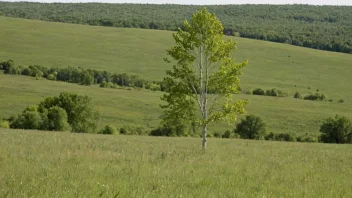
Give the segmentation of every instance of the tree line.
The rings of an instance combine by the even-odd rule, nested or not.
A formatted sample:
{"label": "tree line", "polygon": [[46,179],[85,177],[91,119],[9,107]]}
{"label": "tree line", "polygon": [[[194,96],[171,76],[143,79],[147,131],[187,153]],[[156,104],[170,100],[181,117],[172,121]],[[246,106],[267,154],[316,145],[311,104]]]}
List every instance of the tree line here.
{"label": "tree line", "polygon": [[[210,12],[214,12],[224,25],[224,34],[262,40],[284,43],[317,49],[347,53],[352,53],[352,6],[322,6],[300,5],[213,5],[207,7]],[[39,3],[17,2],[0,2],[0,14],[5,16],[59,22],[115,27],[136,28],[166,30],[176,31],[178,27],[181,27],[185,18],[189,20],[194,12],[202,8],[202,6],[187,5],[162,5],[140,4],[117,4],[95,3]]]}
{"label": "tree line", "polygon": [[44,78],[50,80],[56,81],[60,81],[79,84],[89,86],[89,85],[98,84],[104,88],[118,88],[118,86],[128,87],[141,88],[149,89],[155,91],[167,91],[167,85],[160,81],[154,81],[150,82],[144,79],[137,75],[131,75],[124,73],[111,73],[106,71],[102,71],[91,69],[85,69],[77,67],[57,68],[50,68],[42,66],[36,65],[31,65],[27,67],[18,65],[17,67],[12,59],[7,61],[0,62],[0,70],[3,70],[5,74],[20,75],[29,76],[34,77],[38,79]]}

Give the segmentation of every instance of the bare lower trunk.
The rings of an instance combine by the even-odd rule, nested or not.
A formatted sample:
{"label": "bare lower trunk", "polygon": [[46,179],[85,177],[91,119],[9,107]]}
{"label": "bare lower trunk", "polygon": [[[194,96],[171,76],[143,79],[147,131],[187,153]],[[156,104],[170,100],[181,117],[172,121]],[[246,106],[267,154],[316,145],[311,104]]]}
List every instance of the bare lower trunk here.
{"label": "bare lower trunk", "polygon": [[206,141],[207,133],[207,128],[205,124],[203,124],[202,131],[202,148],[204,152],[206,149],[206,143],[207,139]]}

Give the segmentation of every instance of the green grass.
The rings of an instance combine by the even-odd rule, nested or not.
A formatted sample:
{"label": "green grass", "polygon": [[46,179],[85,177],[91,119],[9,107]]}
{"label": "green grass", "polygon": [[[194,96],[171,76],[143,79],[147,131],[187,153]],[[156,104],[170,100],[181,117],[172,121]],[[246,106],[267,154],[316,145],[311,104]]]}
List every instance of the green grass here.
{"label": "green grass", "polygon": [[[149,80],[161,80],[165,75],[165,70],[172,67],[162,60],[167,55],[165,50],[173,45],[172,32],[150,30],[96,27],[81,25],[57,23],[40,21],[0,17],[0,60],[14,59],[17,64],[27,65],[37,64],[49,67],[58,66],[56,67],[79,66],[85,68],[91,68],[116,72],[126,72],[132,74],[138,74]],[[348,91],[352,82],[350,75],[352,71],[352,55],[346,54],[322,51],[269,42],[232,37],[238,44],[239,49],[235,56],[241,61],[247,59],[249,60],[249,65],[244,71],[242,82],[242,88],[254,88],[258,87],[267,88],[280,88],[293,93],[297,90],[306,92],[308,87],[315,91],[317,89],[336,99],[343,98],[347,99],[352,96]]]}
{"label": "green grass", "polygon": [[[105,124],[111,124],[117,127],[132,124],[145,126],[150,128],[154,128],[158,126],[161,111],[159,107],[162,92],[154,92],[146,90],[132,90],[101,88],[97,86],[83,86],[75,84],[45,80],[37,80],[31,77],[8,75],[0,74],[0,117],[7,117],[18,114],[24,110],[28,105],[37,104],[46,97],[51,96],[56,96],[61,92],[67,91],[92,97],[93,103],[97,108],[101,114],[100,128]],[[249,114],[255,114],[261,116],[266,123],[268,132],[294,132],[300,135],[308,133],[317,135],[322,120],[337,113],[348,117],[352,117],[352,108],[351,103],[336,103],[307,101],[290,98],[282,98],[246,95],[236,95],[235,98],[245,99],[249,99],[249,105],[245,108]],[[222,132],[228,129],[233,129],[233,126],[223,125],[214,125],[210,128],[210,132]]]}
{"label": "green grass", "polygon": [[185,138],[162,138],[134,136],[113,136],[74,134],[57,132],[43,132],[0,129],[0,197],[178,197],[352,197],[352,170],[350,166],[352,162],[352,147],[348,145],[313,144],[235,140],[209,139],[209,148],[205,154],[201,152],[200,145],[201,139]]}
{"label": "green grass", "polygon": [[[249,64],[241,78],[241,87],[245,89],[264,88],[277,88],[290,93],[289,97],[283,98],[243,95],[235,96],[249,100],[247,112],[262,117],[268,126],[268,132],[294,132],[300,134],[310,133],[318,134],[319,127],[323,119],[338,114],[352,118],[352,94],[350,90],[352,67],[352,55],[316,50],[275,43],[232,37],[238,44],[239,49],[236,55],[238,62],[248,58]],[[77,66],[85,68],[91,68],[113,72],[126,72],[130,74],[138,74],[148,80],[161,80],[165,75],[165,70],[171,67],[161,60],[165,55],[165,49],[173,45],[171,32],[135,29],[126,29],[89,26],[0,17],[0,60],[14,59],[16,64],[26,65],[37,64],[49,67],[58,67]],[[90,96],[101,113],[102,124],[108,123],[118,126],[129,124],[136,124],[153,128],[157,126],[160,113],[159,105],[161,92],[103,89],[96,87],[86,87],[58,82],[53,82],[42,80],[37,81],[27,77],[0,75],[0,116],[5,117],[20,113],[28,104],[38,104],[44,97],[56,95],[63,91],[69,91]],[[336,101],[332,103],[297,100],[292,98],[295,91],[299,91],[303,95],[317,90]],[[234,128],[231,126],[217,125],[211,128],[211,132]],[[341,98],[346,102],[342,104],[335,102]]]}

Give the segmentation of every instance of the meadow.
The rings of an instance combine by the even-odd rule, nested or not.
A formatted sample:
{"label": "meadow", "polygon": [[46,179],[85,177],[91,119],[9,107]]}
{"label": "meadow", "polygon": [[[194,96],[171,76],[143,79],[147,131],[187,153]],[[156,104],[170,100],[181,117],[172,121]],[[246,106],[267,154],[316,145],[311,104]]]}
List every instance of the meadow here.
{"label": "meadow", "polygon": [[[21,113],[28,105],[37,104],[46,97],[51,96],[56,96],[61,92],[70,92],[90,96],[94,105],[100,113],[100,127],[106,124],[111,124],[116,127],[122,127],[132,125],[136,125],[143,126],[148,129],[155,128],[159,125],[160,108],[162,92],[155,92],[143,89],[137,90],[101,88],[97,86],[84,86],[75,84],[45,80],[37,80],[32,77],[17,76],[0,74],[0,117],[7,117]],[[241,99],[248,99],[249,103],[246,109],[248,114],[260,115],[264,120],[267,125],[267,132],[292,132],[301,135],[307,134],[318,135],[320,125],[324,119],[337,113],[352,117],[350,103],[324,102],[308,101],[295,99],[291,97],[282,98],[261,96],[247,95],[239,94],[234,97]],[[210,126],[210,133],[223,132],[226,130],[232,130],[234,126],[222,124],[218,124]]]}
{"label": "meadow", "polygon": [[209,148],[204,154],[200,148],[201,138],[174,138],[131,136],[116,135],[112,136],[50,132],[28,131],[0,129],[0,197],[178,197],[350,197],[352,193],[352,171],[350,167],[352,160],[352,147],[348,145],[340,145],[297,143],[239,140],[217,139],[213,138],[209,139]]}
{"label": "meadow", "polygon": [[[238,44],[239,48],[235,55],[239,61],[249,59],[249,65],[244,70],[241,79],[241,89],[249,90],[259,87],[264,89],[275,88],[288,92],[289,96],[284,98],[268,97],[248,95],[236,95],[235,97],[249,100],[249,104],[246,109],[249,114],[254,114],[262,117],[266,123],[268,132],[293,132],[300,135],[308,133],[318,135],[319,127],[323,119],[336,114],[352,117],[352,104],[349,100],[352,96],[349,90],[352,55],[310,49],[275,43],[232,37]],[[135,29],[126,29],[88,26],[48,22],[0,17],[0,60],[13,59],[17,65],[25,65],[36,64],[48,67],[65,67],[72,66],[104,70],[111,72],[125,72],[129,74],[137,74],[148,80],[161,80],[165,75],[165,70],[172,67],[161,60],[165,55],[165,49],[173,45],[172,32]],[[57,95],[61,92],[67,91],[90,96],[101,114],[101,124],[111,124],[117,127],[121,127],[125,125],[139,125],[148,128],[156,128],[159,122],[160,110],[159,106],[162,93],[143,90],[109,89],[103,89],[96,86],[88,87],[66,83],[43,80],[20,76],[0,75],[0,116],[4,118],[20,113],[27,105],[39,103],[44,97]],[[293,94],[297,91],[304,95],[317,89],[335,102],[316,102],[293,99]],[[216,125],[211,128],[211,132],[222,132],[227,129],[233,130],[233,126],[223,125]],[[336,103],[340,99],[344,99],[345,103]]]}

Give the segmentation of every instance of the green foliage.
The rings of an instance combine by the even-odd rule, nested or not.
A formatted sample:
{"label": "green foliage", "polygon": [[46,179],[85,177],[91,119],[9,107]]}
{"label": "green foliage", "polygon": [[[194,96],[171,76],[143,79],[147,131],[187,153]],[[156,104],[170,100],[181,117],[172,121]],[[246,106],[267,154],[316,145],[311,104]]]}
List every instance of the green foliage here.
{"label": "green foliage", "polygon": [[0,116],[0,128],[10,128],[10,124],[9,121],[5,120],[3,120]]}
{"label": "green foliage", "polygon": [[141,126],[132,124],[130,125],[126,125],[120,128],[120,134],[127,135],[149,135],[149,131],[143,126]]}
{"label": "green foliage", "polygon": [[304,98],[302,99],[306,100],[321,101],[325,101],[326,98],[324,94],[314,93],[316,94],[311,94],[304,96]]}
{"label": "green foliage", "polygon": [[329,117],[331,118],[326,119],[320,128],[320,132],[322,133],[320,137],[320,140],[325,143],[338,143],[336,144],[352,143],[352,122],[344,116],[340,116],[336,115],[335,118]]}
{"label": "green foliage", "polygon": [[344,99],[340,99],[339,98],[338,103],[344,103]]}
{"label": "green foliage", "polygon": [[[274,88],[272,89],[270,89],[265,92],[265,95],[268,96],[273,96],[277,97],[278,95],[278,91]],[[257,95],[262,95],[260,94],[254,94]]]}
{"label": "green foliage", "polygon": [[[352,53],[352,23],[350,19],[352,16],[352,11],[350,6],[321,6],[299,5],[208,5],[208,9],[217,15],[224,25],[224,34],[263,40],[290,44],[318,49],[348,53]],[[70,3],[62,4],[49,4],[18,2],[14,3],[6,2],[0,2],[0,11],[4,16],[60,22],[118,27],[133,28],[177,30],[181,25],[185,16],[189,19],[195,11],[203,8],[204,6],[184,5],[116,4],[98,4],[94,3],[74,4]]]}
{"label": "green foliage", "polygon": [[22,112],[23,113],[17,116],[13,117],[10,118],[10,126],[11,128],[22,129],[39,129],[46,130],[46,114],[38,111],[38,106],[36,105],[32,105],[28,107]]}
{"label": "green foliage", "polygon": [[253,95],[265,95],[265,91],[264,90],[260,88],[257,88],[253,90]]}
{"label": "green foliage", "polygon": [[[153,91],[160,90],[160,85],[157,84],[161,82],[149,83],[145,80],[136,75],[129,75],[125,73],[121,74],[116,73],[112,74],[106,71],[88,70],[71,67],[59,69],[57,68],[49,68],[41,66],[36,65],[32,65],[28,67],[22,68],[21,66],[15,67],[15,63],[11,60],[0,63],[0,66],[4,68],[6,74],[12,74],[17,75],[17,74],[29,76],[36,77],[37,80],[43,77],[49,80],[54,80],[67,82],[74,83],[78,83],[82,85],[91,85],[96,83],[100,83],[99,87],[106,88],[118,88],[119,85],[123,86],[152,89]],[[168,87],[164,87],[165,90],[169,89]],[[146,83],[148,86],[144,87]]]}
{"label": "green foliage", "polygon": [[[277,141],[281,141],[294,142],[296,141],[296,137],[295,134],[291,133],[273,133],[271,132],[265,136],[265,140]],[[302,140],[302,138],[299,139]]]}
{"label": "green foliage", "polygon": [[68,122],[68,117],[66,112],[64,109],[57,106],[53,106],[48,109],[47,116],[47,128],[44,130],[57,131],[70,131],[70,126]]}
{"label": "green foliage", "polygon": [[87,85],[92,85],[94,82],[94,77],[87,71],[83,71],[81,74],[81,81],[80,79],[81,84],[85,85],[89,86]]}
{"label": "green foliage", "polygon": [[252,115],[248,115],[238,123],[234,131],[236,134],[240,135],[241,138],[246,139],[264,139],[265,133],[266,133],[265,130],[266,125],[260,117]]}
{"label": "green foliage", "polygon": [[91,103],[91,99],[87,96],[82,96],[65,92],[63,92],[57,97],[49,97],[39,104],[39,109],[42,113],[46,109],[57,106],[65,110],[68,118],[68,122],[72,128],[72,132],[87,133],[94,133],[96,132],[98,116]]}
{"label": "green foliage", "polygon": [[232,132],[230,130],[226,130],[221,136],[223,138],[231,138],[232,136]]}
{"label": "green foliage", "polygon": [[160,127],[151,131],[150,134],[152,136],[164,136],[175,137],[179,136],[180,137],[184,136],[188,136],[187,132],[186,131],[186,127],[182,126],[178,126],[176,127]]}
{"label": "green foliage", "polygon": [[116,133],[116,131],[115,127],[114,127],[111,125],[105,125],[103,129],[99,131],[99,134],[105,134],[112,135]]}
{"label": "green foliage", "polygon": [[306,142],[311,143],[318,142],[318,138],[307,134],[306,134],[302,136],[298,136],[296,139],[297,142]]}
{"label": "green foliage", "polygon": [[[193,15],[190,24],[186,19],[182,28],[172,35],[177,45],[167,50],[167,53],[175,62],[172,70],[167,70],[168,77],[164,78],[164,84],[169,86],[169,93],[165,94],[161,99],[167,103],[166,105],[160,105],[165,112],[163,119],[164,124],[172,120],[180,120],[186,123],[197,123],[202,126],[203,146],[204,150],[206,146],[206,129],[208,124],[218,121],[230,122],[236,120],[238,114],[244,114],[244,107],[248,102],[244,100],[233,101],[232,94],[238,92],[240,71],[248,62],[235,63],[232,55],[236,47],[236,43],[230,39],[226,41],[223,40],[223,27],[220,21],[216,18],[215,14],[211,14],[204,8]],[[209,90],[216,91],[210,95]],[[171,63],[169,59],[165,59],[166,62]]]}
{"label": "green foliage", "polygon": [[73,132],[92,133],[96,132],[98,116],[96,111],[93,109],[90,98],[86,96],[80,96],[76,94],[71,94],[66,92],[62,92],[58,97],[49,97],[44,99],[39,105],[32,105],[25,109],[22,114],[10,118],[10,127],[20,129],[36,129],[40,130],[61,131],[69,131],[72,129]]}
{"label": "green foliage", "polygon": [[302,98],[300,93],[296,91],[295,95],[294,93],[294,98],[299,99],[301,99]]}

